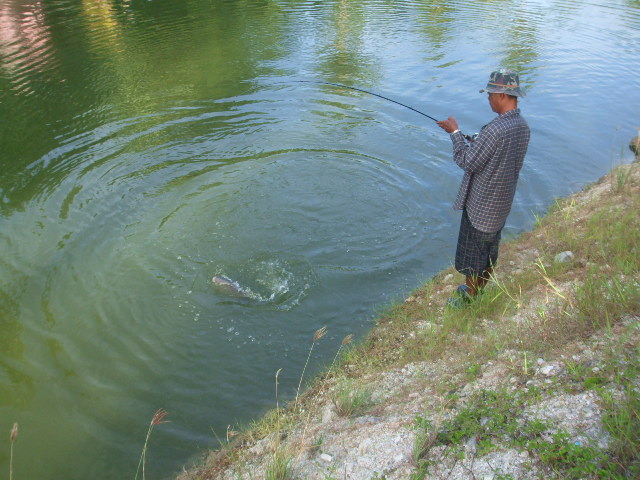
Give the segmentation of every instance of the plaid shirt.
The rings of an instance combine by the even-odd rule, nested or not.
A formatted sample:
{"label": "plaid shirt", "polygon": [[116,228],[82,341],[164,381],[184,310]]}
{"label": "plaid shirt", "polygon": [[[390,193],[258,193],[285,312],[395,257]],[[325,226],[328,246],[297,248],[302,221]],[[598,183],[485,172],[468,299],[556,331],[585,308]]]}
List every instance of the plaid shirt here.
{"label": "plaid shirt", "polygon": [[462,134],[458,132],[451,135],[453,143],[454,160],[465,172],[456,200],[453,207],[457,209],[466,209],[472,225],[477,229],[484,232],[496,232],[503,228],[511,208],[519,175],[527,149],[530,136],[530,130],[526,121],[520,114],[520,110],[516,108],[502,114],[483,127],[476,139],[470,144],[466,143]]}

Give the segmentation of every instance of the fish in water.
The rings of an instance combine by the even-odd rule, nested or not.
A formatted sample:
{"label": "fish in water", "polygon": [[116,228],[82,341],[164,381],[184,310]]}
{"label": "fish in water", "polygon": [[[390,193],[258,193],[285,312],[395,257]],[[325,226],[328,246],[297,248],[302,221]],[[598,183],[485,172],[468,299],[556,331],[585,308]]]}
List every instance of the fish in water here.
{"label": "fish in water", "polygon": [[220,289],[226,292],[235,296],[246,296],[246,293],[238,283],[223,275],[214,275],[211,280],[212,284],[216,286]]}

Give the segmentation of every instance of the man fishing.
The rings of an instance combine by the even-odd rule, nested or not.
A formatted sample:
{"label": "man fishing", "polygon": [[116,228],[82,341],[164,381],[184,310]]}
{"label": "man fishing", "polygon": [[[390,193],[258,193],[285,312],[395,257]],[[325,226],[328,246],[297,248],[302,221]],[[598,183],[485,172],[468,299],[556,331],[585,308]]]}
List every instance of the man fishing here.
{"label": "man fishing", "polygon": [[453,208],[462,210],[462,214],[455,260],[455,269],[466,277],[465,284],[458,287],[455,295],[447,304],[456,307],[462,306],[463,302],[468,302],[479,293],[489,280],[498,257],[498,248],[501,237],[501,232],[511,208],[519,175],[530,139],[530,130],[518,107],[518,98],[525,95],[520,86],[518,73],[507,70],[499,70],[491,73],[487,86],[479,93],[488,92],[488,100],[492,110],[499,115],[482,128],[477,137],[467,144],[454,116],[436,123],[450,135],[453,143],[453,160],[465,172]]}

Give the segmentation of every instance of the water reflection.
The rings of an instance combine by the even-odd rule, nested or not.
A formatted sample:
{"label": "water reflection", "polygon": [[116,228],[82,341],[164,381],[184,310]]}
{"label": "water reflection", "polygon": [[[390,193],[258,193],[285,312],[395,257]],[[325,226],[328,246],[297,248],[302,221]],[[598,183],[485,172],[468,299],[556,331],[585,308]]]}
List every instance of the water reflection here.
{"label": "water reflection", "polygon": [[20,312],[20,306],[17,300],[26,286],[27,279],[15,275],[12,277],[13,285],[0,285],[0,407],[10,407],[22,410],[27,409],[36,392],[34,380],[27,371],[29,359],[24,357],[26,349],[22,339],[23,329]]}
{"label": "water reflection", "polygon": [[320,31],[315,44],[321,59],[322,59],[318,66],[318,77],[335,82],[355,82],[365,85],[375,83],[379,66],[375,56],[367,52],[365,40],[366,15],[367,11],[365,6],[360,2],[345,0],[340,0],[335,3],[331,24],[333,28],[328,31]]}
{"label": "water reflection", "polygon": [[[98,56],[105,56],[107,61],[109,56],[115,56],[120,55],[117,59],[118,63],[123,63],[127,60],[125,56],[127,48],[124,36],[124,29],[122,23],[123,17],[117,15],[117,12],[112,4],[103,0],[82,0],[82,16],[84,19],[84,28],[90,32],[99,32],[99,35],[89,35],[87,43],[89,51]],[[125,10],[128,8],[129,2],[125,2],[122,6]]]}
{"label": "water reflection", "polygon": [[35,92],[30,80],[34,74],[45,74],[40,77],[45,81],[53,81],[53,76],[49,73],[54,67],[54,54],[50,29],[47,25],[44,8],[42,2],[36,1],[31,3],[23,4],[0,4],[0,52],[3,60],[0,67],[6,71],[16,94],[23,95],[29,95]]}

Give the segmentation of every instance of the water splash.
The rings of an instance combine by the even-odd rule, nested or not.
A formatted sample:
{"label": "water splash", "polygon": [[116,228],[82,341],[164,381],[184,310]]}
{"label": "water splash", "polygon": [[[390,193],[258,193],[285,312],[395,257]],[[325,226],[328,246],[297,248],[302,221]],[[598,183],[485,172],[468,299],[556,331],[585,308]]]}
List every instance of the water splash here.
{"label": "water splash", "polygon": [[218,265],[210,281],[218,295],[225,297],[222,302],[272,306],[278,309],[289,310],[298,304],[314,283],[315,276],[309,263],[300,258],[287,258],[283,255],[268,253],[260,253],[241,262],[228,265]]}

